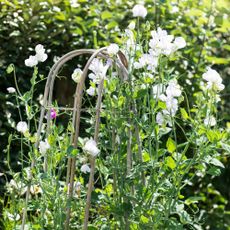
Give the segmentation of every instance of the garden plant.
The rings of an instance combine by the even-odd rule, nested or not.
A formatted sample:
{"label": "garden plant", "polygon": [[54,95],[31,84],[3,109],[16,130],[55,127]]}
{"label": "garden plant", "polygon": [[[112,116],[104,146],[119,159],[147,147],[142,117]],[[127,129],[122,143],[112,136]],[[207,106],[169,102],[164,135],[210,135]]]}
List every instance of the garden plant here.
{"label": "garden plant", "polygon": [[[3,229],[154,229],[204,229],[205,216],[200,205],[206,202],[207,197],[193,191],[192,187],[196,181],[209,176],[213,178],[220,175],[225,166],[222,162],[224,157],[230,154],[229,129],[223,127],[219,109],[222,102],[221,94],[225,88],[222,78],[218,72],[216,66],[208,65],[199,74],[199,81],[192,87],[192,78],[185,73],[189,60],[184,59],[187,47],[187,40],[178,33],[172,34],[162,26],[152,26],[146,19],[149,10],[142,4],[136,4],[131,9],[132,19],[128,26],[121,31],[119,42],[95,48],[86,47],[68,52],[56,60],[45,76],[39,72],[40,67],[45,66],[49,56],[49,47],[38,43],[28,53],[24,63],[31,73],[29,91],[21,91],[17,70],[14,64],[7,65],[6,73],[14,79],[14,85],[7,88],[9,101],[16,103],[14,113],[18,112],[19,120],[14,130],[8,137],[6,152],[6,163],[11,179],[6,179],[4,206],[2,216]],[[66,67],[68,62],[74,60],[74,67],[68,77],[75,89],[72,104],[64,104],[53,98],[57,79],[62,79],[62,70]],[[12,168],[11,161],[14,143],[19,145],[20,153],[17,161],[22,170],[15,172]],[[38,99],[35,93],[45,84],[44,92]],[[223,223],[223,227],[215,229],[229,229],[228,223]],[[193,70],[193,75],[199,69],[199,62]],[[183,63],[181,68],[174,67],[179,63]],[[182,87],[185,81],[190,87]]]}

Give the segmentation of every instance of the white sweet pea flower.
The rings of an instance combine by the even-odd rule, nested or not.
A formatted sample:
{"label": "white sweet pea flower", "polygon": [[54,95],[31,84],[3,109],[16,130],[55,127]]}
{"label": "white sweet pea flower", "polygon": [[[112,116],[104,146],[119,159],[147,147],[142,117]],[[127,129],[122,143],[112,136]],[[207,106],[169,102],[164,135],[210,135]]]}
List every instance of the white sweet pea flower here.
{"label": "white sweet pea flower", "polygon": [[86,173],[90,173],[91,169],[90,168],[87,164],[83,164],[85,165],[82,165],[80,171],[86,174]]}
{"label": "white sweet pea flower", "polygon": [[176,38],[175,39],[174,44],[176,47],[176,49],[180,49],[185,47],[186,46],[186,42],[184,38],[182,37],[178,37]]}
{"label": "white sweet pea flower", "polygon": [[44,49],[43,45],[39,44],[37,46],[36,44],[35,50],[36,54],[43,53],[45,53],[45,49]]}
{"label": "white sweet pea flower", "polygon": [[74,81],[74,82],[79,83],[83,72],[82,71],[80,68],[76,68],[78,69],[75,69],[71,76]]}
{"label": "white sweet pea flower", "polygon": [[216,120],[214,116],[209,116],[204,119],[204,124],[207,126],[215,126],[216,124]]}
{"label": "white sweet pea flower", "polygon": [[94,83],[99,84],[100,80],[101,79],[106,78],[106,73],[108,69],[110,64],[108,63],[107,63],[104,65],[102,60],[97,58],[94,58],[89,67],[89,68],[93,73],[92,72],[89,76],[93,81]]}
{"label": "white sweet pea flower", "polygon": [[133,52],[136,50],[133,48],[137,47],[135,40],[135,37],[133,31],[129,29],[125,29],[125,33],[124,36],[126,49],[122,50],[124,54],[128,56],[131,51]]}
{"label": "white sweet pea flower", "polygon": [[90,80],[91,78],[92,82],[97,83],[100,81],[100,78],[96,75],[94,73],[90,73],[88,76]]}
{"label": "white sweet pea flower", "polygon": [[35,56],[30,55],[28,59],[25,60],[25,65],[29,67],[33,67],[37,65],[38,63],[37,57]]}
{"label": "white sweet pea flower", "polygon": [[133,14],[133,17],[140,17],[145,18],[147,14],[147,9],[142,5],[138,4],[134,6],[132,10]]}
{"label": "white sweet pea flower", "polygon": [[212,89],[220,91],[224,89],[225,87],[222,83],[222,79],[217,71],[213,70],[212,68],[208,68],[207,72],[205,72],[202,76],[203,79],[207,81],[207,88],[209,89],[213,88]]}
{"label": "white sweet pea flower", "polygon": [[165,121],[164,118],[163,114],[160,112],[158,112],[156,116],[156,123],[160,125],[163,125],[164,121]]}
{"label": "white sweet pea flower", "polygon": [[166,110],[161,111],[163,112],[158,112],[156,116],[156,123],[160,126],[167,125],[172,126],[172,123],[171,118],[168,111]]}
{"label": "white sweet pea flower", "polygon": [[138,62],[136,62],[134,63],[134,67],[137,69],[145,67],[149,62],[148,58],[149,60],[149,54],[144,54],[139,58]]}
{"label": "white sweet pea flower", "polygon": [[79,5],[78,0],[70,0],[71,7],[75,8],[80,6],[80,3]]}
{"label": "white sweet pea flower", "polygon": [[104,68],[103,61],[101,59],[95,58],[94,58],[91,63],[89,67],[89,68],[93,73],[97,75],[97,74],[99,75],[103,72]]}
{"label": "white sweet pea flower", "polygon": [[37,65],[39,61],[40,62],[44,62],[47,58],[48,57],[43,46],[44,45],[38,44],[35,48],[36,55],[32,56],[31,54],[28,59],[25,60],[25,65],[29,67],[33,67]]}
{"label": "white sweet pea flower", "polygon": [[207,70],[207,72],[205,72],[202,76],[203,79],[207,81],[214,82],[222,82],[222,80],[218,72],[209,67]]}
{"label": "white sweet pea flower", "polygon": [[133,20],[128,26],[128,27],[130,30],[134,30],[135,28],[135,22]]}
{"label": "white sweet pea flower", "polygon": [[176,113],[178,109],[178,100],[175,98],[171,96],[166,96],[163,94],[159,96],[159,98],[160,100],[165,102],[166,104],[166,110],[161,111],[163,112],[163,114],[168,115],[174,116]]}
{"label": "white sweet pea flower", "polygon": [[[162,111],[164,115],[176,116],[175,115],[178,109],[178,100],[174,97],[178,97],[181,96],[182,90],[181,92],[180,86],[177,82],[177,80],[173,79],[174,80],[170,80],[168,85],[166,89],[166,95],[164,94],[160,94],[161,93],[162,93],[164,89],[163,86],[157,90],[161,91],[159,92],[159,98],[160,100],[165,102],[166,104],[166,110],[164,110]],[[157,89],[156,87],[155,91]]]}
{"label": "white sweet pea flower", "polygon": [[225,87],[222,83],[219,83],[207,82],[207,89],[213,89],[218,91],[222,91]]}
{"label": "white sweet pea flower", "polygon": [[7,89],[8,93],[15,93],[16,91],[17,90],[13,87],[8,87]]}
{"label": "white sweet pea flower", "polygon": [[49,148],[50,150],[50,146],[46,138],[45,141],[40,141],[39,147],[39,151],[41,154],[45,154],[46,153]]}
{"label": "white sweet pea flower", "polygon": [[162,101],[166,102],[167,98],[168,97],[164,94],[160,94],[162,95],[159,95],[159,99]]}
{"label": "white sweet pea flower", "polygon": [[154,85],[152,88],[153,96],[155,98],[159,98],[161,94],[162,95],[163,94],[165,90],[165,86],[162,84],[156,84],[158,85]]}
{"label": "white sweet pea flower", "polygon": [[177,6],[173,6],[171,10],[171,13],[175,13],[179,12],[179,8]]}
{"label": "white sweet pea flower", "polygon": [[35,57],[37,58],[38,62],[44,62],[48,57],[48,56],[45,52],[45,50],[43,46],[44,45],[38,44],[35,48],[36,53]]}
{"label": "white sweet pea flower", "polygon": [[171,97],[167,97],[166,101],[167,113],[165,110],[165,114],[170,114],[168,115],[174,116],[176,113],[178,109],[178,100],[175,98]]}
{"label": "white sweet pea flower", "polygon": [[216,94],[214,99],[215,99],[216,104],[217,103],[221,101],[220,95]]}
{"label": "white sweet pea flower", "polygon": [[59,7],[55,6],[53,6],[53,11],[57,12],[61,12],[61,9]]}
{"label": "white sweet pea flower", "polygon": [[166,89],[166,93],[168,97],[177,97],[181,96],[182,90],[181,92],[180,86],[177,82],[177,80],[173,79],[174,80],[170,80],[168,85]]}
{"label": "white sweet pea flower", "polygon": [[83,150],[92,156],[95,157],[99,154],[100,151],[97,147],[97,145],[95,141],[91,138],[91,139],[88,140],[85,144],[83,148]]}
{"label": "white sweet pea flower", "polygon": [[7,218],[11,221],[16,221],[20,220],[20,215],[16,213],[14,214],[12,214],[8,212],[6,212],[6,214]]}
{"label": "white sweet pea flower", "polygon": [[182,37],[177,37],[173,42],[174,36],[172,35],[168,35],[167,31],[160,28],[157,28],[157,30],[151,31],[151,33],[152,39],[150,39],[149,46],[151,47],[152,53],[154,53],[155,56],[159,56],[161,54],[168,56],[170,55],[177,50],[185,47],[186,46],[186,42],[185,41]]}
{"label": "white sweet pea flower", "polygon": [[155,56],[150,54],[144,54],[139,58],[138,62],[135,62],[134,64],[134,68],[139,69],[145,67],[147,64],[147,69],[152,71],[155,72],[155,68],[157,67],[158,63],[158,57]]}
{"label": "white sweet pea flower", "polygon": [[17,131],[23,133],[23,134],[27,132],[28,131],[28,127],[26,122],[22,121],[18,122],[18,123],[16,127]]}
{"label": "white sweet pea flower", "polygon": [[114,56],[118,53],[119,49],[119,46],[117,44],[113,43],[112,44],[111,43],[107,49],[108,54],[112,56]]}
{"label": "white sweet pea flower", "polygon": [[[24,183],[20,181],[16,181],[12,179],[11,179],[9,183],[6,183],[6,187],[7,191],[11,192],[9,193],[16,192],[18,194],[23,195],[25,194],[27,189],[25,184]],[[28,168],[25,168],[25,171],[27,175],[27,171],[26,169]]]}
{"label": "white sweet pea flower", "polygon": [[158,56],[159,54],[170,55],[173,51],[174,46],[172,42],[174,38],[174,36],[172,35],[168,35],[167,31],[165,30],[160,29],[162,28],[157,28],[157,30],[155,31],[151,31],[151,34],[152,38],[149,43],[149,45],[152,49],[154,53]]}
{"label": "white sweet pea flower", "polygon": [[90,88],[86,90],[87,94],[89,94],[91,96],[95,96],[96,94],[96,89],[94,87],[90,86]]}

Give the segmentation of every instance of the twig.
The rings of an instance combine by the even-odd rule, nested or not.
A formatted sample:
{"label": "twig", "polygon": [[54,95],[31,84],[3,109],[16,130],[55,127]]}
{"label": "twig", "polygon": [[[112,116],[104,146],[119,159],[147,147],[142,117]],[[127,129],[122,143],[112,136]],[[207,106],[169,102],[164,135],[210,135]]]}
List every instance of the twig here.
{"label": "twig", "polygon": [[[86,230],[87,230],[88,227],[89,211],[91,203],[91,196],[93,188],[94,182],[95,164],[95,157],[92,157],[91,160],[91,168],[89,181],[88,185],[87,198],[85,210],[84,225],[83,229]],[[104,82],[104,79],[102,79],[99,85],[98,92],[98,96],[96,108],[97,113],[96,114],[96,121],[95,126],[94,139],[97,144],[98,140],[99,131],[100,119],[100,111],[102,99],[102,94]]]}
{"label": "twig", "polygon": [[[74,148],[77,148],[79,133],[80,122],[81,110],[82,100],[84,83],[87,75],[88,69],[91,63],[95,57],[99,55],[102,51],[106,49],[106,47],[104,47],[94,52],[91,56],[86,65],[84,68],[79,84],[77,86],[76,95],[76,99],[74,103],[74,108],[78,108],[75,110],[74,111],[74,116],[76,113],[76,121],[74,117],[73,118],[75,122],[75,133],[73,139],[73,144]],[[70,175],[68,200],[72,200],[73,190],[74,179],[75,169],[76,157],[73,157],[71,161]],[[68,205],[67,207],[66,214],[66,218],[65,229],[67,230],[69,229],[70,215],[71,209],[71,205]]]}

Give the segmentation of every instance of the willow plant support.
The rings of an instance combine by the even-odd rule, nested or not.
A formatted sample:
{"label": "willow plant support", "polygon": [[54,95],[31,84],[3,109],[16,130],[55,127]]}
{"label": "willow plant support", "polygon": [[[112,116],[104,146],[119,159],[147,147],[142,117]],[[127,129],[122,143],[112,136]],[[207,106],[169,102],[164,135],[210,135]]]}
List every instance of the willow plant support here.
{"label": "willow plant support", "polygon": [[[72,126],[74,131],[71,134],[71,142],[73,147],[77,148],[78,143],[80,123],[82,100],[85,82],[87,75],[89,67],[91,63],[95,57],[99,57],[107,60],[111,60],[113,64],[117,66],[118,72],[120,77],[125,80],[128,78],[128,73],[126,67],[127,61],[123,53],[120,50],[116,57],[112,58],[106,52],[107,48],[104,47],[98,50],[90,49],[85,49],[75,50],[68,53],[60,58],[52,67],[48,75],[44,92],[44,96],[43,103],[41,110],[38,128],[37,133],[37,139],[35,144],[35,148],[38,148],[41,134],[43,121],[45,117],[45,114],[50,114],[51,108],[52,108],[53,92],[55,79],[59,71],[64,64],[71,59],[80,55],[91,55],[91,56],[85,66],[79,83],[77,84],[76,91],[74,97],[74,104],[73,108],[63,107],[57,107],[58,110],[73,110],[72,122]],[[66,212],[66,216],[65,229],[68,230],[70,221],[71,209],[71,205],[70,205],[73,195],[73,191],[74,179],[76,164],[76,157],[68,157],[67,168],[66,184],[68,187],[68,194]],[[95,161],[95,157],[90,158],[91,169],[87,194],[87,198],[86,202],[85,211],[84,225],[83,229],[87,229],[88,225],[89,211],[91,203],[91,194],[93,189],[94,181]],[[30,189],[33,178],[33,171],[36,164],[36,160],[34,156],[32,156],[31,165],[30,167],[28,184],[26,193],[25,204],[23,211],[23,215],[21,229],[24,230],[26,221],[28,201],[29,202]],[[94,140],[98,142],[99,127],[100,121],[100,113],[103,91],[103,86],[104,80],[102,79],[99,85],[97,102],[96,106],[96,110]],[[50,116],[47,116],[47,120],[46,135],[50,134],[50,128],[51,120]],[[47,158],[48,157],[44,156],[44,171],[48,170],[47,169]]]}

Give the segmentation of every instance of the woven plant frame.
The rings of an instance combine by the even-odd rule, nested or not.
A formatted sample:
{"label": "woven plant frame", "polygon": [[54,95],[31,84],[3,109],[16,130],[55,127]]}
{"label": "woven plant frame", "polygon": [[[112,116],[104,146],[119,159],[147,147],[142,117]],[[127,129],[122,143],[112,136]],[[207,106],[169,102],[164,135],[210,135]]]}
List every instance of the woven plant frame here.
{"label": "woven plant frame", "polygon": [[[71,143],[74,149],[78,149],[78,141],[79,135],[83,93],[89,67],[94,58],[99,57],[103,59],[112,61],[112,64],[117,66],[119,77],[124,80],[127,80],[128,76],[127,65],[127,61],[124,54],[120,51],[116,57],[111,58],[106,51],[108,47],[104,47],[97,50],[91,49],[82,49],[71,51],[60,58],[52,67],[48,75],[45,86],[43,104],[41,108],[37,134],[37,139],[34,147],[38,149],[43,122],[45,118],[45,114],[50,114],[52,106],[54,85],[55,79],[59,71],[63,66],[67,62],[75,57],[82,55],[91,55],[84,68],[79,82],[76,87],[74,98],[74,104],[72,108],[64,107],[58,107],[57,110],[71,110],[73,111],[71,123],[74,131],[71,134]],[[71,211],[71,202],[73,195],[73,189],[76,164],[76,157],[68,157],[67,167],[66,184],[68,188],[67,201],[68,204],[66,208],[66,214],[65,229],[69,230]],[[90,157],[90,162],[91,168],[86,201],[84,223],[83,230],[88,228],[89,211],[91,203],[91,194],[93,189],[95,166],[96,161],[95,157]],[[98,138],[100,122],[100,114],[103,92],[104,79],[101,79],[98,88],[98,92],[96,104],[96,108],[94,136],[94,141],[98,143]],[[30,167],[28,184],[26,194],[25,203],[26,208],[27,206],[29,199],[30,189],[33,176],[33,170],[36,165],[36,160],[33,156]],[[23,209],[23,216],[21,229],[24,230],[26,221],[27,212],[27,208]],[[47,115],[47,121],[46,134],[50,134],[51,117]],[[44,155],[44,171],[47,171],[47,157]]]}

